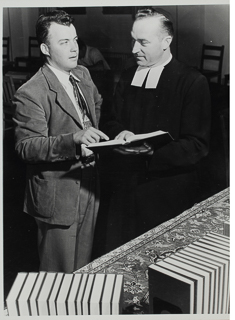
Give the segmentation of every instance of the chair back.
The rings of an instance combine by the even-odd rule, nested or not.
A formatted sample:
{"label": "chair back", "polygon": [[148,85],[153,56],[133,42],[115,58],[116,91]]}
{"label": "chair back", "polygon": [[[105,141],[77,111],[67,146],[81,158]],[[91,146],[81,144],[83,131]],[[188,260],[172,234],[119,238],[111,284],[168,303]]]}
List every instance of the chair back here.
{"label": "chair back", "polygon": [[[220,46],[209,45],[203,44],[202,49],[202,53],[201,57],[200,68],[201,72],[205,74],[208,78],[217,77],[218,77],[218,83],[221,83],[221,78],[223,61],[224,51],[224,45]],[[208,65],[208,61],[210,61],[209,63]],[[217,61],[216,62],[216,63],[213,62]]]}
{"label": "chair back", "polygon": [[3,60],[8,61],[10,60],[10,37],[3,37],[2,48],[3,46],[2,51],[3,49],[3,54],[2,56]]}
{"label": "chair back", "polygon": [[28,58],[31,59],[31,57],[40,57],[41,51],[38,44],[37,37],[35,37],[29,36],[28,43]]}
{"label": "chair back", "polygon": [[30,36],[28,38],[28,54],[27,56],[23,56],[15,57],[15,70],[20,71],[35,73],[42,65],[43,63],[43,55],[39,47],[38,42],[36,37]]}
{"label": "chair back", "polygon": [[13,115],[15,111],[15,106],[12,101],[13,101],[14,96],[15,92],[15,88],[14,83],[12,78],[8,76],[3,76],[3,134],[5,137],[5,131],[14,128],[14,124],[12,118]]}
{"label": "chair back", "polygon": [[6,104],[11,104],[16,90],[15,91],[15,86],[12,78],[8,76],[3,76],[3,103]]}

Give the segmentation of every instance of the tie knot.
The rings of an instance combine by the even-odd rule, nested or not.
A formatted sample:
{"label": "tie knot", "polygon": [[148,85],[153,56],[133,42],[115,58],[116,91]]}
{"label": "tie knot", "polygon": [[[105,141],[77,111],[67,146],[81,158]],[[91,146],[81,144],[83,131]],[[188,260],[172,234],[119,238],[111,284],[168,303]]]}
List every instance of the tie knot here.
{"label": "tie knot", "polygon": [[71,85],[76,85],[76,81],[74,77],[71,75],[69,77],[69,81],[73,84]]}

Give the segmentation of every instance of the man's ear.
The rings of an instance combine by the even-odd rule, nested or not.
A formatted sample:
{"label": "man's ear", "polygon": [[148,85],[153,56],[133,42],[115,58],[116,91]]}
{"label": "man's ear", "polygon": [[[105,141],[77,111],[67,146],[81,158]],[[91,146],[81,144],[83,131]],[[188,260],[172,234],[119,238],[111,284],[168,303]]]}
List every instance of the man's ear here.
{"label": "man's ear", "polygon": [[40,48],[43,54],[47,56],[50,56],[50,54],[48,46],[44,43],[43,42],[40,46]]}
{"label": "man's ear", "polygon": [[163,46],[163,51],[164,51],[169,47],[171,43],[173,38],[170,36],[166,36],[163,40],[162,44]]}

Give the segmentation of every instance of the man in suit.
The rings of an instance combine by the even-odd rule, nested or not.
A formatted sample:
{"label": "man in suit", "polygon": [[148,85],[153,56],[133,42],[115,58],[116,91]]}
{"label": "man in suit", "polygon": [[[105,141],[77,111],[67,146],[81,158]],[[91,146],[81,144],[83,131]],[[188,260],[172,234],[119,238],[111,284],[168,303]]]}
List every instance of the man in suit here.
{"label": "man in suit", "polygon": [[115,164],[110,170],[109,174],[115,182],[111,199],[108,217],[109,221],[107,226],[108,236],[106,243],[108,251],[174,217],[195,204],[198,200],[198,162],[208,154],[210,127],[210,96],[206,78],[193,68],[185,65],[172,57],[170,47],[173,37],[173,25],[170,19],[164,14],[153,9],[141,9],[137,14],[131,32],[133,43],[132,52],[138,64],[125,70],[116,89],[113,112],[104,122],[102,129],[111,139],[127,139],[130,135],[145,133],[162,130],[170,133],[174,140],[166,145],[162,146],[153,145],[145,152],[143,144],[140,149],[118,148],[113,156]]}
{"label": "man in suit", "polygon": [[102,99],[91,79],[89,72],[85,67],[77,66],[77,61],[79,52],[76,31],[71,17],[63,11],[54,11],[40,16],[36,24],[36,32],[40,47],[45,59],[45,64],[33,77],[18,90],[15,96],[16,112],[14,118],[15,124],[16,150],[21,159],[27,163],[27,176],[24,206],[24,211],[35,217],[38,227],[38,246],[40,261],[40,270],[69,273],[87,264],[90,260],[91,251],[99,201],[96,159],[93,153],[86,148],[87,144],[109,138],[104,133],[97,129],[96,111],[98,113],[102,103]]}

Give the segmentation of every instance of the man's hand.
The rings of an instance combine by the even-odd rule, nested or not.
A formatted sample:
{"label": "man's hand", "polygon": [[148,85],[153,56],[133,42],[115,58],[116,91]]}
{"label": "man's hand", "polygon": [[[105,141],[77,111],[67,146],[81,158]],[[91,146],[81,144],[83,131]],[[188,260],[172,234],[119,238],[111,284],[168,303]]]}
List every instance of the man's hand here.
{"label": "man's hand", "polygon": [[109,137],[101,131],[93,127],[89,127],[88,129],[85,129],[77,132],[73,134],[73,137],[75,144],[83,144],[87,145],[91,143],[99,142],[101,139],[108,140],[109,140]]}
{"label": "man's hand", "polygon": [[[146,142],[143,143],[143,144],[136,146],[131,146],[127,145],[118,147],[113,149],[113,151],[119,153],[123,155],[146,155],[151,156],[153,153],[153,147],[149,144]],[[134,133],[127,130],[125,130],[121,132],[114,138],[116,139],[127,140],[128,138],[129,137],[134,135]]]}
{"label": "man's hand", "polygon": [[121,132],[115,137],[115,141],[117,139],[125,140],[129,137],[134,135],[134,133],[126,130],[125,130]]}
{"label": "man's hand", "polygon": [[145,155],[149,156],[153,155],[153,147],[149,144],[145,142],[145,143],[142,144],[138,146],[121,146],[113,149],[114,151],[123,155]]}

